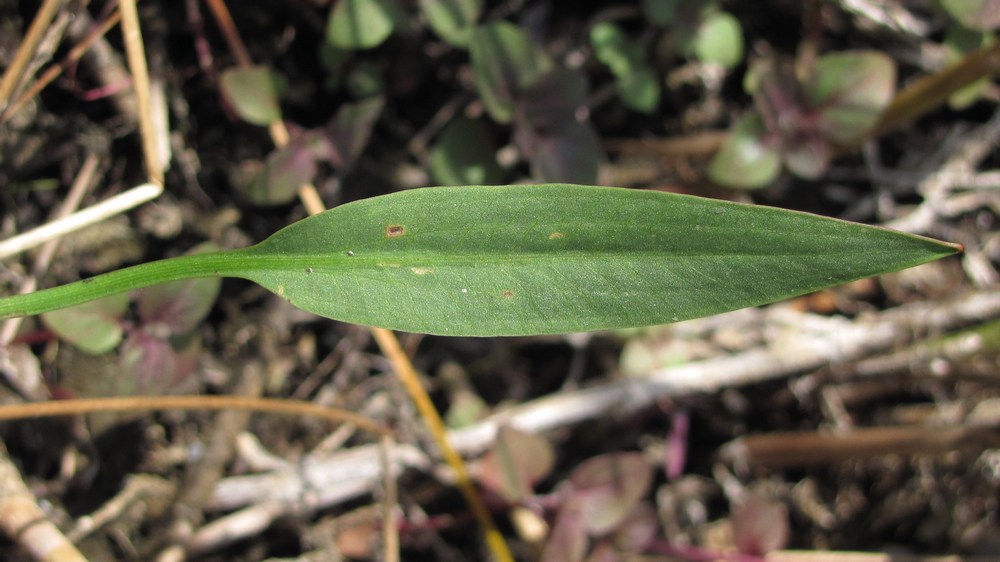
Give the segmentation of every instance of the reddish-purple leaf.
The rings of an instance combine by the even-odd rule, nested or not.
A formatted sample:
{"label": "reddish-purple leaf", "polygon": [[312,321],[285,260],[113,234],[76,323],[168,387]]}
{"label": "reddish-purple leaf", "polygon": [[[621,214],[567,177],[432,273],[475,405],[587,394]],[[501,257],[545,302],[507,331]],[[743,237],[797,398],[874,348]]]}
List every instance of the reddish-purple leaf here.
{"label": "reddish-purple leaf", "polygon": [[177,354],[168,341],[144,330],[136,330],[125,340],[120,349],[119,363],[121,371],[134,385],[134,395],[153,395],[160,394],[172,387],[177,377]]}
{"label": "reddish-purple leaf", "polygon": [[646,495],[652,482],[653,470],[640,453],[614,453],[591,458],[578,466],[571,474],[569,478],[571,489],[567,491],[580,506],[588,530],[593,534],[601,535],[617,527],[635,507],[638,502]]}
{"label": "reddish-purple leaf", "polygon": [[519,122],[523,123],[540,134],[555,133],[565,127],[576,123],[578,109],[584,104],[588,89],[585,77],[579,72],[560,67],[556,67],[542,76],[524,91],[519,108],[520,116]]}
{"label": "reddish-purple leaf", "polygon": [[732,506],[731,518],[735,544],[742,553],[760,556],[774,550],[782,549],[787,545],[790,534],[788,511],[785,505],[756,493],[751,492],[745,495],[740,502]]}
{"label": "reddish-purple leaf", "polygon": [[600,163],[604,158],[600,140],[592,126],[574,121],[557,130],[545,133],[539,133],[527,127],[519,127],[514,134],[521,152],[528,157],[534,178],[544,182],[560,182],[580,184],[595,183]]}
{"label": "reddish-purple leaf", "polygon": [[260,167],[247,183],[234,182],[234,186],[245,199],[251,203],[260,206],[285,205],[296,198],[300,186],[313,181],[317,172],[316,158],[314,152],[304,139],[297,139],[284,147],[273,151],[262,166],[255,162],[254,167]]}
{"label": "reddish-purple leaf", "polygon": [[[138,297],[138,313],[144,324],[162,326],[167,332],[165,336],[189,333],[204,319],[214,305],[221,286],[221,278],[214,277],[193,279],[158,285],[142,290]],[[190,255],[218,250],[213,244],[202,244],[191,251]]]}
{"label": "reddish-purple leaf", "polygon": [[611,543],[602,541],[595,546],[591,551],[589,555],[586,559],[586,562],[622,562],[623,558],[616,548]]}
{"label": "reddish-purple leaf", "polygon": [[622,550],[628,552],[643,552],[656,536],[659,530],[659,520],[655,509],[648,502],[641,502],[634,507],[621,523],[614,534],[614,543]]}
{"label": "reddish-purple leaf", "polygon": [[583,511],[578,504],[571,500],[565,504],[559,512],[553,525],[551,532],[540,557],[540,562],[582,562],[586,553],[588,542],[588,533],[585,518]]}
{"label": "reddish-purple leaf", "polygon": [[690,419],[686,411],[681,410],[673,413],[671,417],[671,428],[666,440],[664,464],[664,468],[667,479],[671,481],[679,479],[683,474],[687,456],[688,434]]}
{"label": "reddish-purple leaf", "polygon": [[827,138],[817,131],[803,131],[785,140],[784,161],[789,170],[797,176],[808,179],[817,179],[827,171],[832,157],[832,153]]}
{"label": "reddish-purple leaf", "polygon": [[359,102],[343,105],[338,111],[334,119],[327,128],[329,138],[336,156],[332,163],[338,167],[349,168],[355,164],[367,146],[374,126],[380,115],[384,106],[384,98],[377,96]]}
{"label": "reddish-purple leaf", "polygon": [[516,503],[532,493],[534,484],[549,474],[554,462],[554,455],[550,443],[543,437],[502,425],[498,431],[494,445],[481,461],[479,478],[482,484],[490,488],[510,503]]}
{"label": "reddish-purple leaf", "polygon": [[744,80],[746,91],[751,94],[765,130],[781,134],[796,130],[800,127],[801,115],[804,110],[795,73],[791,65],[781,61],[768,58],[757,61],[751,65]]}

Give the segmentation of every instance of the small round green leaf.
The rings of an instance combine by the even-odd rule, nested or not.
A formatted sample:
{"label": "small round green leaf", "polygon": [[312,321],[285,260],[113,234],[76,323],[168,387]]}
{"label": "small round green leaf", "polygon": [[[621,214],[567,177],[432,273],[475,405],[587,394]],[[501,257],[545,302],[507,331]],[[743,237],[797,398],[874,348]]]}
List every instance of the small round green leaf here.
{"label": "small round green leaf", "polygon": [[123,334],[121,322],[129,303],[128,294],[119,294],[71,307],[46,313],[41,316],[42,322],[59,337],[84,352],[93,355],[99,355],[112,350],[121,342]]}
{"label": "small round green leaf", "polygon": [[502,182],[503,172],[496,160],[495,151],[489,130],[482,120],[461,117],[452,121],[441,133],[430,154],[430,167],[435,180],[442,185],[492,185]]}
{"label": "small round green leaf", "polygon": [[632,72],[626,75],[620,76],[616,83],[616,89],[624,105],[633,110],[643,113],[653,113],[659,105],[661,94],[661,82],[651,67],[643,65],[635,67]]}
{"label": "small round green leaf", "polygon": [[709,166],[708,173],[711,180],[721,185],[746,189],[757,189],[769,185],[779,174],[781,167],[781,155],[777,146],[765,141],[767,132],[760,118],[755,115],[748,115],[737,122],[733,127],[729,136],[720,149],[714,156]]}
{"label": "small round green leaf", "polygon": [[896,69],[894,61],[881,52],[870,51],[836,53],[822,56],[816,62],[812,78],[803,85],[810,107],[818,108],[825,123],[825,135],[835,142],[845,144],[859,140],[875,125],[882,111],[895,93]]}
{"label": "small round green leaf", "polygon": [[482,14],[483,6],[482,0],[420,0],[420,7],[425,19],[436,34],[451,45],[458,47],[466,47],[476,24]]}
{"label": "small round green leaf", "polygon": [[735,17],[725,12],[716,12],[706,17],[702,22],[693,40],[692,48],[697,58],[703,62],[717,63],[725,68],[730,69],[741,63],[743,59],[744,47],[744,40],[741,25]]}
{"label": "small round green leaf", "polygon": [[244,120],[255,125],[264,126],[281,119],[279,100],[287,88],[285,80],[278,74],[266,67],[260,66],[246,69],[235,68],[224,71],[220,79],[220,86],[223,94],[235,112]]}
{"label": "small round green leaf", "polygon": [[371,49],[383,43],[392,33],[400,17],[395,0],[337,0],[329,18],[326,32],[327,40],[335,46],[343,49],[356,50]]}

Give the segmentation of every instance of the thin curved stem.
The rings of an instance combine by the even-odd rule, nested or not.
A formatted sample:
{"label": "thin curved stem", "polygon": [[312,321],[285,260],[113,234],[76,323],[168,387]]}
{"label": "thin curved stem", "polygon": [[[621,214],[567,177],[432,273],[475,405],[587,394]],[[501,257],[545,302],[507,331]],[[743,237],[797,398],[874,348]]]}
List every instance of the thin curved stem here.
{"label": "thin curved stem", "polygon": [[233,252],[218,252],[220,253],[188,255],[137,265],[68,284],[30,293],[0,298],[0,319],[28,316],[76,305],[108,296],[163,283],[202,277],[226,276],[232,272],[234,267]]}
{"label": "thin curved stem", "polygon": [[240,410],[322,418],[337,423],[350,423],[364,430],[381,435],[391,435],[391,431],[386,427],[362,415],[346,410],[322,406],[306,401],[246,396],[228,396],[179,395],[175,396],[137,396],[105,397],[0,405],[0,420],[11,420],[31,418],[115,412],[182,410]]}

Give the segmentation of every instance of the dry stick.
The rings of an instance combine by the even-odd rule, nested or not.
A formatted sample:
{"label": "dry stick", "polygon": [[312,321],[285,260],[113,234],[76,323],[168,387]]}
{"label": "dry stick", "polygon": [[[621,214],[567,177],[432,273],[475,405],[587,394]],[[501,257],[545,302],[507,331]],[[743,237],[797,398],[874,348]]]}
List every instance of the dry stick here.
{"label": "dry stick", "polygon": [[769,552],[764,558],[764,562],[996,562],[996,556],[969,556],[949,555],[943,556],[908,554],[872,552],[829,551],[806,551],[785,550]]}
{"label": "dry stick", "polygon": [[78,61],[96,41],[102,37],[121,20],[121,13],[116,9],[99,27],[95,29],[82,41],[71,49],[64,59],[59,63],[50,67],[22,94],[0,114],[0,124],[12,117],[70,66]]}
{"label": "dry stick", "polygon": [[[468,428],[450,432],[450,441],[465,456],[478,454],[489,446],[499,425],[507,425],[537,434],[571,426],[586,420],[629,415],[666,398],[679,399],[777,379],[809,371],[833,363],[853,362],[867,354],[888,351],[918,334],[941,332],[1000,317],[1000,293],[985,290],[948,301],[913,303],[851,321],[833,318],[827,319],[773,307],[762,311],[761,325],[787,328],[763,345],[728,356],[707,359],[658,371],[650,376],[621,379],[574,391],[545,396],[493,415]],[[332,453],[312,452],[299,461],[300,470],[277,469],[227,478],[218,483],[206,507],[216,512],[238,510],[229,522],[222,518],[209,529],[200,530],[193,541],[206,552],[257,533],[262,527],[250,528],[235,520],[243,513],[258,513],[267,506],[269,521],[285,516],[325,510],[371,492],[378,479],[372,476],[381,466],[376,445],[366,445]],[[396,471],[408,467],[426,469],[413,446],[396,443],[392,462]],[[305,490],[323,490],[305,497],[305,502],[291,504]],[[801,326],[819,321],[821,326],[804,330]]]}
{"label": "dry stick", "polygon": [[35,17],[13,60],[0,81],[0,108],[4,108],[8,103],[8,99],[13,93],[21,79],[25,70],[45,32],[62,3],[62,0],[45,0]]}
{"label": "dry stick", "polygon": [[970,53],[957,62],[933,74],[924,76],[910,84],[896,95],[882,114],[878,123],[873,130],[865,138],[876,138],[911,121],[942,104],[957,90],[980,79],[1000,72],[1000,40],[995,39],[992,44]]}
{"label": "dry stick", "polygon": [[397,481],[391,469],[392,453],[394,442],[391,436],[387,435],[380,438],[380,448],[381,464],[385,467],[383,479],[384,495],[382,502],[382,531],[384,558],[384,562],[400,562],[399,537],[399,530],[397,525],[396,508],[398,501],[398,490]]}
{"label": "dry stick", "polygon": [[781,468],[797,468],[805,466],[833,464],[854,458],[866,458],[889,455],[931,455],[960,450],[973,449],[982,450],[1000,447],[1000,428],[989,426],[958,426],[934,427],[911,425],[857,429],[841,433],[827,433],[815,431],[791,432],[778,432],[740,437],[723,446],[721,453],[723,460],[738,466]]}
{"label": "dry stick", "polygon": [[[133,88],[135,83],[131,72],[128,68],[125,53],[111,44],[106,37],[100,36],[93,43],[81,60],[88,68],[98,90],[105,92],[103,95],[107,101],[121,117],[123,125],[137,129],[140,121],[138,102]],[[67,30],[69,38],[77,42],[81,42],[88,38],[97,25],[87,12],[83,10]],[[120,21],[121,13],[118,9],[118,17]],[[117,1],[114,7],[117,11]]]}
{"label": "dry stick", "polygon": [[6,258],[106,219],[158,197],[162,192],[162,186],[150,183],[138,186],[64,218],[46,224],[14,237],[0,242],[0,259]]}
{"label": "dry stick", "polygon": [[244,44],[241,39],[228,10],[223,0],[207,0],[207,3],[225,40],[230,51],[236,60],[238,66],[243,67],[249,67],[253,65],[252,60]]}
{"label": "dry stick", "polygon": [[140,502],[155,501],[164,497],[172,497],[176,493],[177,483],[151,474],[133,474],[124,481],[124,485],[118,493],[95,511],[78,518],[73,527],[67,534],[68,538],[74,543],[78,543],[100,529],[126,517],[129,509]]}
{"label": "dry stick", "polygon": [[[484,529],[489,547],[500,562],[513,562],[513,557],[505,540],[496,527],[490,514],[468,476],[463,460],[449,444],[441,418],[423,387],[409,358],[402,350],[397,338],[391,331],[372,328],[372,332],[383,352],[393,365],[394,370],[401,379],[425,420],[447,461],[456,475],[458,484],[474,515]],[[240,67],[252,66],[252,61],[234,25],[223,0],[208,0],[208,4]],[[305,184],[299,188],[299,197],[310,216],[322,212],[326,208],[313,185]],[[273,142],[280,148],[288,143],[288,132],[280,118],[269,125]]]}
{"label": "dry stick", "polygon": [[87,560],[47,517],[44,511],[37,505],[34,495],[24,482],[17,467],[11,462],[5,447],[0,441],[0,529],[30,553],[34,559],[44,562],[87,562]]}
{"label": "dry stick", "polygon": [[499,560],[513,562],[513,558],[502,535],[496,527],[486,506],[473,484],[461,456],[452,445],[448,437],[445,425],[421,383],[415,369],[393,333],[388,330],[380,328],[371,328],[373,335],[386,357],[390,359],[401,381],[407,389],[424,420],[439,446],[442,454],[455,473],[456,483],[474,515],[483,527],[489,545]]}
{"label": "dry stick", "polygon": [[327,407],[304,401],[272,398],[220,395],[216,396],[194,395],[174,396],[129,396],[92,398],[0,405],[0,421],[44,417],[54,417],[95,413],[116,412],[191,410],[245,410],[294,416],[315,417],[338,423],[350,423],[375,434],[382,435],[392,434],[390,429],[359,414],[346,410]]}
{"label": "dry stick", "polygon": [[[180,491],[173,499],[171,509],[172,515],[167,534],[169,545],[155,557],[156,562],[181,562],[187,558],[186,547],[197,528],[204,521],[204,503],[216,482],[221,478],[232,459],[237,435],[246,428],[249,422],[249,412],[226,410],[218,414],[213,421],[211,433],[206,443],[205,453],[196,461],[186,466]],[[237,397],[259,397],[263,389],[263,376],[261,367],[252,361],[245,366],[232,391]]]}
{"label": "dry stick", "polygon": [[651,154],[663,156],[700,156],[713,154],[718,150],[730,135],[729,131],[703,131],[686,135],[673,137],[641,139],[611,139],[604,142],[604,147],[611,152],[634,154]]}
{"label": "dry stick", "polygon": [[132,75],[139,115],[139,127],[146,173],[151,183],[164,185],[163,163],[159,161],[154,125],[152,121],[152,104],[150,96],[149,79],[141,32],[135,0],[121,0],[119,4],[122,20],[123,39],[129,66]]}
{"label": "dry stick", "polygon": [[[190,401],[196,404],[206,404],[205,398],[216,399],[221,403],[234,406],[221,415],[212,433],[213,453],[198,465],[208,472],[190,477],[188,484],[193,487],[185,490],[176,501],[176,508],[186,507],[185,513],[174,517],[170,532],[172,544],[162,551],[157,559],[162,562],[182,561],[187,558],[186,549],[177,543],[188,541],[194,530],[196,516],[193,511],[201,511],[201,498],[192,495],[203,495],[202,490],[207,490],[221,474],[223,465],[228,461],[232,448],[224,445],[249,422],[249,417],[232,411],[239,408],[238,403],[257,405],[270,402],[255,396],[233,396],[217,397],[190,396],[173,398]],[[135,0],[121,0],[122,24],[129,64],[132,73],[139,114],[140,132],[146,170],[151,182],[163,185],[165,162],[160,160],[155,126],[153,121],[150,85]],[[242,381],[250,385],[244,389],[247,394],[260,394],[259,377],[249,377]],[[296,404],[293,411],[303,411],[314,405]],[[170,403],[157,400],[165,397],[154,397],[154,404]],[[371,427],[369,420],[364,420],[365,427]],[[360,418],[352,414],[348,417]]]}
{"label": "dry stick", "polygon": [[[617,415],[624,416],[651,406],[661,399],[677,399],[775,380],[833,364],[856,361],[860,357],[889,350],[919,334],[945,332],[959,327],[1000,317],[1000,292],[983,290],[944,302],[916,302],[851,321],[841,318],[824,318],[774,307],[767,309],[761,323],[775,328],[776,336],[763,345],[729,355],[701,360],[655,371],[646,376],[617,379],[579,390],[548,395],[495,414],[467,428],[451,431],[449,437],[456,449],[466,456],[478,454],[492,443],[498,427],[507,425],[533,433],[542,433],[574,425],[583,421]],[[321,482],[285,481],[290,477],[312,477],[307,474],[280,474],[273,472],[226,478],[213,491],[212,509],[233,510],[254,502],[285,498],[293,490],[314,487]],[[359,459],[363,452],[352,449],[341,454],[319,458],[311,455],[301,462],[321,464],[313,473],[320,475],[335,473],[364,473],[377,463],[376,452],[369,449],[363,465]],[[804,330],[802,326],[818,321],[821,327]],[[315,504],[315,509],[330,508],[331,503]],[[338,485],[348,489],[354,482],[341,481]],[[341,502],[355,496],[337,496]]]}

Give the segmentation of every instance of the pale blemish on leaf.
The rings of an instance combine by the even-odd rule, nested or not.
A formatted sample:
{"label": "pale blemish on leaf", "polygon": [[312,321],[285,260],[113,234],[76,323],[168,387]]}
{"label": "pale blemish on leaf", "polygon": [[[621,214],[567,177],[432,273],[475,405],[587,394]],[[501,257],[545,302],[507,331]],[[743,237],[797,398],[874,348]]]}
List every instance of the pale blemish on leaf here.
{"label": "pale blemish on leaf", "polygon": [[402,237],[405,233],[405,229],[403,225],[388,225],[386,228],[386,237],[389,238]]}
{"label": "pale blemish on leaf", "polygon": [[275,292],[279,297],[283,297],[285,292],[285,288],[284,285],[277,285]]}
{"label": "pale blemish on leaf", "polygon": [[561,232],[556,231],[558,232],[553,232],[547,236],[549,240],[561,239],[565,238],[565,235]]}
{"label": "pale blemish on leaf", "polygon": [[411,267],[410,270],[416,275],[420,276],[428,274],[434,271],[432,267]]}

